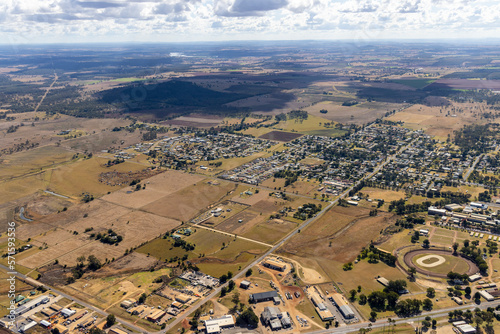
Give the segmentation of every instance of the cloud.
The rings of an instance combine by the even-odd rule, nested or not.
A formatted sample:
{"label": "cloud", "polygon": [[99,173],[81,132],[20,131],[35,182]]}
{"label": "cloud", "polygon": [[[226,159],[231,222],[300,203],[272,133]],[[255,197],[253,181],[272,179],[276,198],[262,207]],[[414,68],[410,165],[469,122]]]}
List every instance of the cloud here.
{"label": "cloud", "polygon": [[76,5],[86,8],[92,8],[97,9],[102,8],[119,7],[123,7],[127,5],[123,3],[118,3],[103,1],[76,1]]}
{"label": "cloud", "polygon": [[286,7],[288,4],[288,0],[236,0],[232,1],[222,0],[216,2],[215,9],[215,13],[220,16],[234,17],[253,16],[263,16],[267,12],[272,11]]}
{"label": "cloud", "polygon": [[408,1],[402,4],[399,8],[399,13],[417,13],[419,10],[420,3],[421,1],[419,0],[415,0],[417,1]]}

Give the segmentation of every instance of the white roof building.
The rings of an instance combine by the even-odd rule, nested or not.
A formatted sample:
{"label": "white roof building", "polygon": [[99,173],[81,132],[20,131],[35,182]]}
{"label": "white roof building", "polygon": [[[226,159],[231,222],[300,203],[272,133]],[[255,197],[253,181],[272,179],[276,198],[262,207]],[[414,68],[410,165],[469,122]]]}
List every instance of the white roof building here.
{"label": "white roof building", "polygon": [[234,319],[232,315],[225,315],[221,317],[216,319],[205,320],[205,322],[206,330],[207,334],[211,334],[220,333],[221,329],[221,328],[225,328],[232,327],[235,325]]}

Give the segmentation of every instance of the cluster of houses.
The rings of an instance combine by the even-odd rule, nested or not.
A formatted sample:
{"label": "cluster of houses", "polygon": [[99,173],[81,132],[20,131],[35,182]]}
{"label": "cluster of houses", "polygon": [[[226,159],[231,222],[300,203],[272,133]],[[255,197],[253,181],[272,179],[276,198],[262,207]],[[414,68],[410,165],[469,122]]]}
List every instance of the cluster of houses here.
{"label": "cluster of houses", "polygon": [[220,178],[235,181],[256,185],[273,176],[277,171],[291,167],[283,157],[283,153],[276,153],[268,158],[259,158],[226,172],[218,177]]}
{"label": "cluster of houses", "polygon": [[271,147],[274,143],[270,141],[261,139],[224,133],[210,134],[203,136],[198,132],[196,137],[191,134],[185,134],[174,137],[167,137],[161,140],[159,145],[155,149],[177,160],[181,160],[193,162],[217,160],[218,159],[226,159],[240,157],[246,157],[264,150]]}

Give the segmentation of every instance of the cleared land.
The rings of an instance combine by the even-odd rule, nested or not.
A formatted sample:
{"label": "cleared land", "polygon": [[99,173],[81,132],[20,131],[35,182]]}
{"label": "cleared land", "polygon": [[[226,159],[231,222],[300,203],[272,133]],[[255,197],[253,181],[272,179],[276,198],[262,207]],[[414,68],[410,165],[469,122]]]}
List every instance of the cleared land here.
{"label": "cleared land", "polygon": [[362,249],[379,236],[381,230],[390,225],[392,214],[384,213],[380,213],[374,217],[369,216],[369,209],[357,207],[344,207],[336,206],[331,209],[319,219],[288,241],[279,252],[294,254],[301,257],[320,257],[342,263],[353,261]]}
{"label": "cleared land", "polygon": [[301,136],[302,136],[302,134],[289,132],[279,131],[272,131],[260,136],[259,138],[279,141],[288,142],[293,140]]}
{"label": "cleared land", "polygon": [[165,196],[141,208],[142,209],[158,215],[184,221],[192,219],[213,203],[221,199],[231,191],[235,189],[237,185],[223,181],[212,182],[212,184],[209,184],[210,181],[205,180]]}
{"label": "cleared land", "polygon": [[132,188],[128,187],[117,191],[103,197],[102,199],[109,202],[118,204],[133,208],[139,208],[154,202],[163,197],[174,193],[203,180],[203,176],[177,171],[169,170],[143,181],[143,184],[146,184],[146,189],[138,191],[133,191],[134,185]]}

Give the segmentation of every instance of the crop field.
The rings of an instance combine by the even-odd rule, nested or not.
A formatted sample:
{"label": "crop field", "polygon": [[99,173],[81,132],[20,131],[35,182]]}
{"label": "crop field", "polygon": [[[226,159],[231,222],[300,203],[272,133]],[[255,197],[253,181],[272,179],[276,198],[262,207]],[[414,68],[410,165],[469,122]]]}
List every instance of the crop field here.
{"label": "crop field", "polygon": [[[400,104],[381,102],[370,102],[370,104],[361,103],[357,105],[349,106],[342,106],[342,102],[352,100],[360,100],[353,95],[349,96],[342,97],[342,101],[323,101],[303,109],[312,115],[323,118],[327,122],[332,121],[338,123],[347,124],[345,123],[364,124],[380,117],[389,111],[400,108]],[[326,114],[320,113],[323,108],[328,111]],[[322,126],[318,129],[327,129]],[[314,131],[312,129],[308,131]]]}
{"label": "crop field", "polygon": [[425,87],[435,81],[434,79],[428,79],[424,78],[420,79],[418,78],[412,79],[412,78],[409,78],[405,79],[398,79],[390,80],[393,82],[411,87],[416,89],[420,89]]}
{"label": "crop field", "polygon": [[[178,226],[181,222],[141,211],[135,211],[99,200],[95,200],[89,204],[81,204],[61,213],[49,215],[36,224],[25,224],[19,227],[18,234],[23,239],[32,238],[31,243],[37,246],[44,246],[43,250],[23,259],[19,263],[28,267],[33,268],[50,263],[57,259],[61,264],[74,265],[77,257],[83,254],[88,255],[93,254],[101,260],[116,258],[122,255],[126,249],[136,246]],[[123,237],[123,241],[117,246],[107,245],[89,238],[89,234],[103,232],[110,228]],[[91,232],[84,233],[85,229],[92,229]],[[49,226],[45,221],[50,222]]]}
{"label": "crop field", "polygon": [[216,185],[207,183],[209,181],[201,181],[195,184],[165,196],[143,207],[143,209],[154,214],[179,220],[186,221],[193,218],[205,210],[208,206],[221,199],[237,187],[233,184],[228,182],[218,180]]}
{"label": "crop field", "polygon": [[130,191],[136,187],[129,188],[129,187],[116,191],[111,194],[104,196],[102,199],[109,202],[118,204],[133,208],[139,208],[154,202],[162,197],[170,195],[187,187],[197,183],[204,179],[203,177],[198,175],[172,170],[167,170],[167,171],[142,181],[141,183],[146,185],[146,189],[138,191]]}
{"label": "crop field", "polygon": [[243,236],[251,239],[261,241],[267,243],[273,244],[275,243],[284,237],[295,228],[299,225],[295,223],[280,219],[273,219],[260,223],[256,225],[247,232],[243,234]]}
{"label": "crop field", "polygon": [[335,206],[326,214],[288,241],[281,250],[281,252],[293,254],[303,257],[311,256],[324,258],[344,263],[354,260],[363,247],[367,246],[371,241],[377,239],[381,230],[390,225],[392,214],[384,213],[380,213],[373,218],[368,215],[369,209],[354,207],[346,208]]}
{"label": "crop field", "polygon": [[265,139],[279,141],[288,142],[293,140],[302,136],[302,134],[298,133],[279,131],[275,130],[262,135],[258,138]]}

